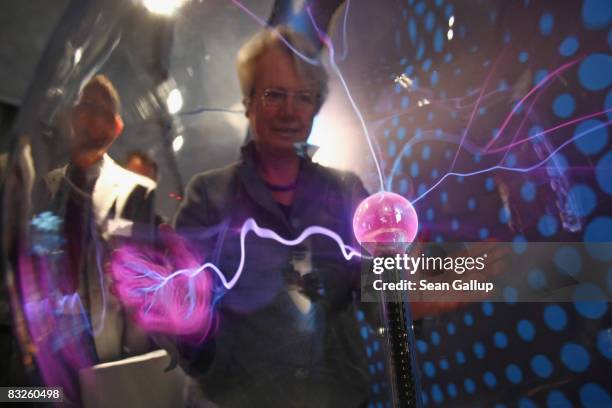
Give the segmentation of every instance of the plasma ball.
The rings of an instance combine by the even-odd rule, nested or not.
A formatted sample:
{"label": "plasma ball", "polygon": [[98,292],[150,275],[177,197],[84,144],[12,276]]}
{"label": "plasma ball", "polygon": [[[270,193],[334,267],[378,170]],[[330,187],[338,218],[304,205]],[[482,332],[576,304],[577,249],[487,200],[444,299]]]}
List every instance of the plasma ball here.
{"label": "plasma ball", "polygon": [[372,254],[379,252],[381,248],[391,249],[396,251],[400,250],[401,244],[411,244],[416,236],[418,227],[418,218],[412,203],[399,194],[383,191],[370,196],[361,202],[357,208],[353,220],[353,229],[355,236],[362,246]]}

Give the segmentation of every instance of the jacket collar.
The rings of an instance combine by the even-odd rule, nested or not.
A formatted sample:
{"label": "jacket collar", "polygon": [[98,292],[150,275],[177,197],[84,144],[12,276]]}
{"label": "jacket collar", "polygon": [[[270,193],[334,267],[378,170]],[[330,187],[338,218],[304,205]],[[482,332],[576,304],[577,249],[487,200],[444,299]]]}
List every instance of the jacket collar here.
{"label": "jacket collar", "polygon": [[[92,200],[96,222],[100,225],[106,218],[114,204],[117,218],[121,214],[129,196],[136,186],[143,186],[148,192],[156,188],[156,182],[145,177],[129,171],[120,166],[106,153],[101,160],[95,165],[88,169],[85,176],[89,179],[95,180],[92,195]],[[70,165],[66,165],[61,170],[62,177],[68,179],[70,176]],[[59,180],[56,180],[54,186],[50,186],[52,194],[59,189]]]}
{"label": "jacket collar", "polygon": [[[289,223],[269,190],[265,185],[264,181],[257,171],[255,163],[255,145],[253,141],[250,141],[241,148],[241,160],[238,171],[241,183],[246,191],[251,197],[255,201],[269,212],[273,214],[291,231],[295,230]],[[297,184],[292,208],[292,212],[298,212],[301,207],[313,197],[308,197],[308,191],[311,191],[312,178],[316,166],[308,156],[302,158],[301,169],[298,175]]]}

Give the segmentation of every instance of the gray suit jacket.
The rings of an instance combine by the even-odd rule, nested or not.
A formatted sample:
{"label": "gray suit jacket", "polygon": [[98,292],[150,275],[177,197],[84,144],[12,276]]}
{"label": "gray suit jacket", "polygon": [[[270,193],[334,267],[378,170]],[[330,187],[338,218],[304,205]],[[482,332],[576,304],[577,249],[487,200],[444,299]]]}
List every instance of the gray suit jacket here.
{"label": "gray suit jacket", "polygon": [[[126,316],[118,300],[109,290],[111,279],[104,271],[104,265],[113,246],[127,239],[135,239],[142,242],[151,243],[155,234],[154,217],[154,191],[157,185],[154,181],[129,171],[116,164],[109,156],[105,155],[94,178],[93,192],[85,195],[68,177],[68,166],[53,170],[44,177],[44,190],[48,196],[43,209],[53,211],[60,219],[64,220],[64,226],[80,217],[86,216],[84,222],[89,226],[92,238],[82,250],[80,263],[78,292],[88,312],[92,327],[95,346],[99,362],[116,360],[132,354],[138,354],[149,350],[150,346],[147,337]],[[68,214],[68,199],[81,199],[84,207],[89,209],[88,214]]]}
{"label": "gray suit jacket", "polygon": [[[217,300],[218,328],[209,341],[198,347],[180,346],[181,364],[188,373],[198,379],[206,397],[224,407],[311,407],[359,406],[367,399],[369,381],[364,347],[355,314],[359,289],[359,265],[344,259],[334,241],[322,235],[312,236],[299,246],[290,247],[269,239],[260,238],[251,233],[246,237],[244,270],[236,285]],[[353,174],[326,168],[304,159],[298,180],[294,203],[287,217],[275,201],[255,169],[252,143],[244,146],[241,161],[230,166],[198,175],[190,182],[185,199],[174,220],[178,231],[188,238],[199,255],[219,266],[228,281],[232,278],[240,259],[240,229],[247,218],[254,218],[261,227],[271,229],[284,238],[295,239],[307,226],[318,225],[329,229],[340,235],[345,243],[353,244],[351,222],[354,209],[367,194],[360,180]]]}

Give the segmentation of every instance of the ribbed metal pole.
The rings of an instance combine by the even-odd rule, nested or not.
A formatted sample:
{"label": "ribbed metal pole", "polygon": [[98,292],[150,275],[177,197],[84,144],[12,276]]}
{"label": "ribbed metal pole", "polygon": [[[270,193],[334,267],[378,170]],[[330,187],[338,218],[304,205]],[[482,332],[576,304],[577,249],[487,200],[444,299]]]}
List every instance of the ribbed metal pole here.
{"label": "ribbed metal pole", "polygon": [[[385,333],[385,340],[389,352],[388,361],[389,377],[393,406],[397,408],[422,408],[422,403],[415,351],[415,340],[410,309],[405,293],[401,299],[394,299],[390,302],[381,291],[384,308],[384,313],[387,326]],[[399,272],[395,271],[397,281],[399,281]]]}

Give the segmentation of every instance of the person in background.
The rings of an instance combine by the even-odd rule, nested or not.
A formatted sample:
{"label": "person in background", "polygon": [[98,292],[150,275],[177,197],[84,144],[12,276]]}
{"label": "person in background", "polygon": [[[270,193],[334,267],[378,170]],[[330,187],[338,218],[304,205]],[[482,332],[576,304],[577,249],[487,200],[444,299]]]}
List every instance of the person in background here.
{"label": "person in background", "polygon": [[[130,151],[124,160],[124,167],[128,170],[146,177],[158,183],[158,166],[154,159],[146,153],[138,150]],[[156,212],[154,222],[156,226],[158,226],[164,223],[168,223],[168,220],[163,216]]]}
{"label": "person in background", "polygon": [[154,159],[146,153],[138,150],[135,150],[128,153],[124,161],[124,167],[130,171],[141,175],[147,177],[152,180],[157,181],[158,173],[158,166]]}
{"label": "person in background", "polygon": [[[108,154],[108,150],[121,134],[124,126],[122,119],[119,95],[111,81],[105,75],[96,75],[83,86],[71,111],[71,138],[69,163],[48,173],[44,178],[42,188],[46,200],[40,200],[47,214],[52,214],[62,220],[60,233],[65,237],[61,261],[52,265],[60,265],[52,270],[54,287],[59,293],[49,298],[53,299],[59,296],[65,298],[77,295],[86,312],[78,315],[73,303],[62,303],[62,316],[58,317],[54,335],[56,344],[82,343],[77,349],[84,352],[87,357],[79,361],[86,361],[91,357],[91,364],[113,361],[152,350],[152,344],[147,335],[135,326],[110,289],[112,281],[103,268],[115,244],[131,239],[145,244],[153,242],[155,234],[154,203],[155,181],[125,169],[114,162]],[[67,363],[74,372],[86,367],[73,367],[82,363]],[[77,319],[86,320],[84,324]]]}

